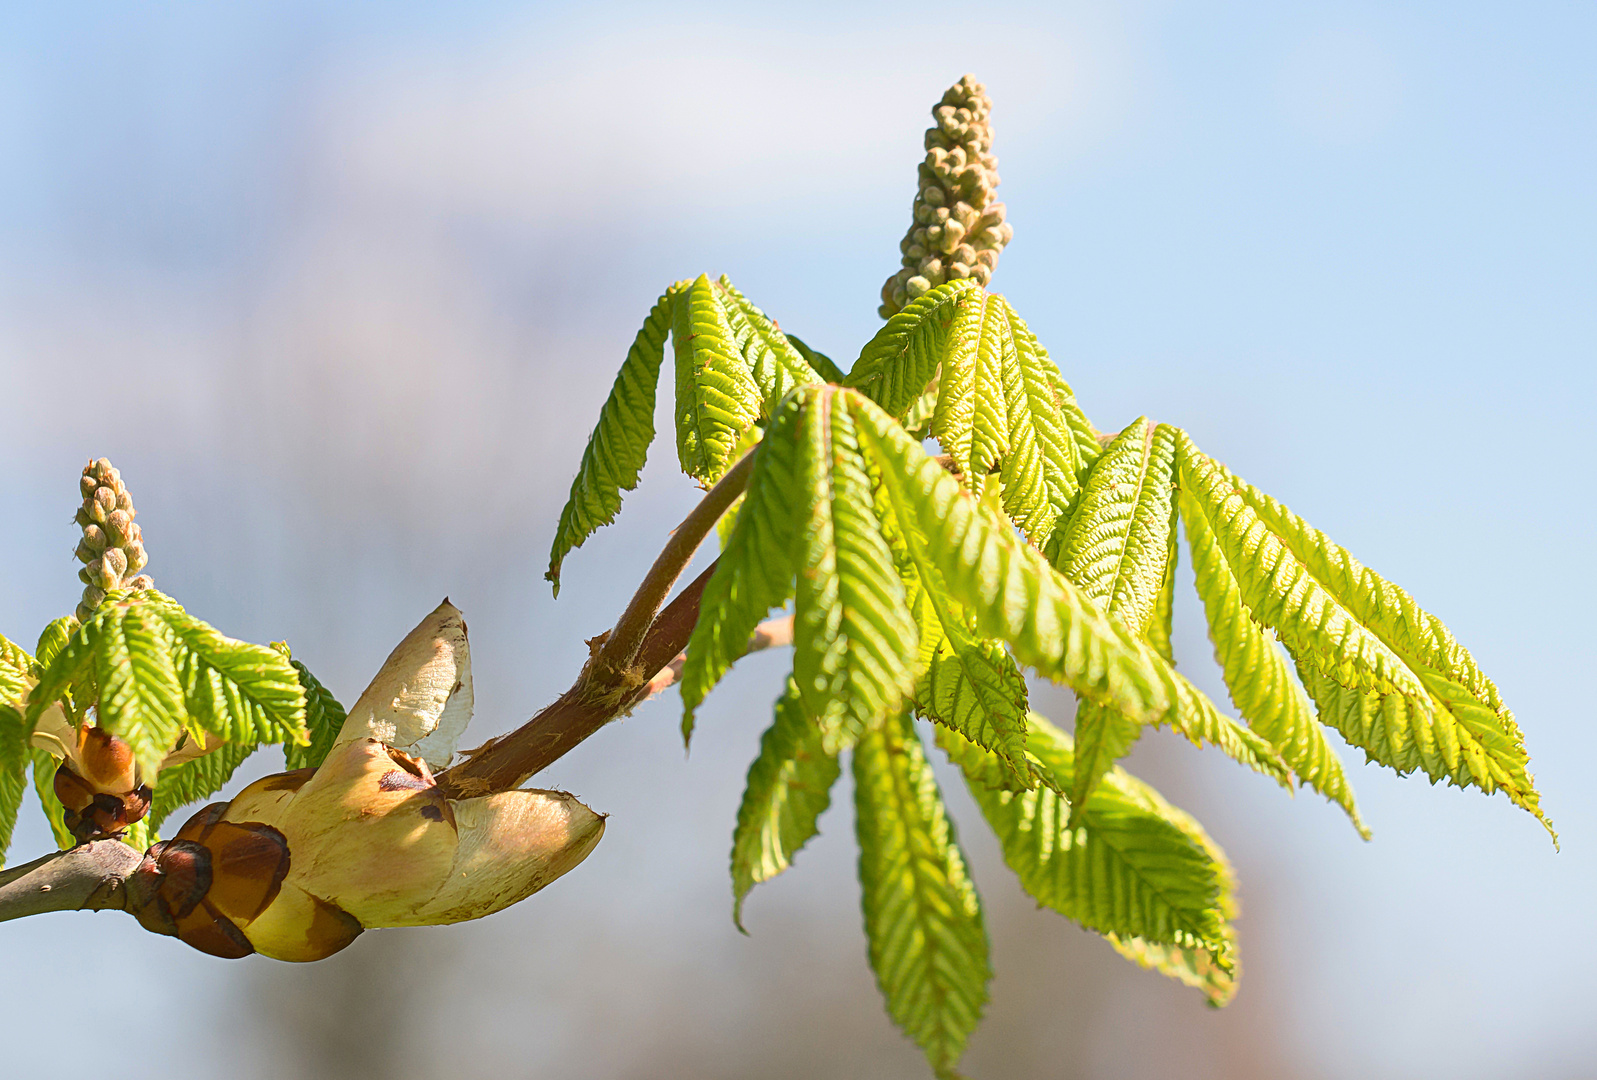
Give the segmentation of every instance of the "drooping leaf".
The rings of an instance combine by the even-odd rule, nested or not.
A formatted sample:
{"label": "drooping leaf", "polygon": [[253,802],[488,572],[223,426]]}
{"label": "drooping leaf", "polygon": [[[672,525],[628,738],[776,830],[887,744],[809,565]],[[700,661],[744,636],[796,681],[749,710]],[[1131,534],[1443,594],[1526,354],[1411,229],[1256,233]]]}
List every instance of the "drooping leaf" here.
{"label": "drooping leaf", "polygon": [[1077,494],[1084,465],[1056,397],[1052,377],[1058,374],[1032,333],[1003,297],[994,297],[1009,340],[1004,382],[1011,450],[1002,461],[1003,500],[1007,513],[1036,544],[1047,540],[1057,520],[1069,511]]}
{"label": "drooping leaf", "polygon": [[1361,818],[1341,763],[1318,722],[1315,711],[1271,635],[1254,622],[1242,601],[1240,590],[1204,514],[1188,493],[1182,492],[1181,503],[1197,590],[1204,604],[1211,640],[1233,704],[1249,725],[1272,743],[1300,780],[1342,807],[1363,837],[1370,835]]}
{"label": "drooping leaf", "polygon": [[[0,703],[0,866],[4,865],[14,829],[27,787],[27,768],[29,760],[22,734],[22,718],[11,704]],[[5,663],[4,654],[0,651],[0,666]]]}
{"label": "drooping leaf", "polygon": [[304,694],[290,661],[272,649],[228,638],[152,590],[124,595],[113,594],[66,643],[44,671],[30,701],[24,726],[29,733],[41,714],[71,686],[79,708],[94,702],[98,725],[128,742],[145,773],[152,775],[184,730],[203,731],[228,741],[253,745],[264,742],[306,742]]}
{"label": "drooping leaf", "polygon": [[41,668],[49,665],[79,628],[81,624],[75,616],[63,616],[51,621],[41,633],[36,649],[36,659]]}
{"label": "drooping leaf", "polygon": [[672,339],[675,361],[677,440],[680,463],[685,473],[707,485],[718,479],[733,462],[732,452],[745,431],[759,419],[763,401],[761,392],[745,359],[714,284],[703,274],[678,295],[673,314]]}
{"label": "drooping leaf", "polygon": [[612,523],[621,507],[622,493],[635,488],[655,434],[654,421],[655,401],[666,338],[671,329],[676,297],[686,283],[678,283],[658,299],[628,352],[588,442],[556,531],[547,576],[558,595],[560,567],[566,555],[600,527]]}
{"label": "drooping leaf", "polygon": [[1021,660],[1090,699],[1114,703],[1132,715],[1151,720],[1162,716],[1170,706],[1160,668],[1169,668],[1121,624],[1105,617],[1092,601],[1048,565],[1042,555],[1016,535],[1010,525],[952,478],[890,418],[869,402],[857,399],[849,405],[873,460],[878,463],[895,512],[901,521],[913,522],[927,561],[938,569],[950,595],[974,616],[976,634],[1006,641]]}
{"label": "drooping leaf", "polygon": [[796,386],[822,382],[821,378],[787,336],[757,307],[750,303],[724,275],[716,284],[720,301],[743,357],[762,396],[761,416],[769,417],[783,397]]}
{"label": "drooping leaf", "polygon": [[18,705],[34,683],[34,659],[22,648],[0,635],[0,705]]}
{"label": "drooping leaf", "polygon": [[[1117,767],[1110,772],[1090,795],[1077,828],[1068,826],[1071,810],[1068,801],[1047,785],[1028,792],[1012,792],[992,783],[999,775],[991,755],[945,729],[938,729],[938,742],[965,774],[971,792],[997,836],[1006,861],[1029,894],[1043,904],[1100,933],[1205,951],[1223,969],[1231,965],[1227,920],[1230,873],[1213,842],[1194,834],[1195,822],[1166,803],[1153,790]],[[1029,747],[1039,767],[1051,773],[1058,789],[1071,789],[1075,752],[1070,737],[1034,714],[1029,719]]]}
{"label": "drooping leaf", "polygon": [[184,692],[175,660],[179,645],[171,627],[160,617],[156,604],[103,605],[87,626],[95,642],[94,669],[100,690],[97,705],[97,726],[125,740],[145,775],[154,774],[183,731],[185,714]]}
{"label": "drooping leaf", "polygon": [[1439,619],[1420,608],[1410,595],[1376,574],[1286,508],[1208,458],[1183,436],[1178,453],[1182,487],[1217,541],[1252,619],[1274,630],[1293,657],[1321,718],[1375,761],[1405,773],[1421,768],[1430,778],[1492,792],[1500,789],[1552,831],[1529,773],[1523,736],[1495,687]]}
{"label": "drooping leaf", "polygon": [[776,701],[774,721],[762,737],[760,753],[750,767],[734,833],[731,862],[734,897],[733,921],[742,930],[741,906],[754,885],[768,881],[787,869],[795,855],[817,832],[817,819],[830,806],[831,790],[842,769],[835,754],[826,753],[817,724],[803,710],[795,683],[790,679],[782,696]]}
{"label": "drooping leaf", "polygon": [[346,718],[346,710],[302,662],[294,659],[286,643],[273,643],[272,647],[291,662],[305,695],[306,729],[310,740],[305,744],[289,744],[285,746],[285,767],[290,770],[320,766],[335,743]]}
{"label": "drooping leaf", "polygon": [[809,494],[805,491],[799,425],[805,402],[796,395],[780,405],[756,451],[743,506],[700,602],[700,615],[688,643],[679,685],[684,707],[683,730],[685,741],[692,735],[694,711],[745,650],[756,625],[774,608],[783,605],[792,594],[797,554],[795,542]]}
{"label": "drooping leaf", "polygon": [[875,509],[874,494],[849,401],[861,398],[826,386],[805,395],[808,404],[800,414],[801,464],[807,500],[798,538],[800,547],[795,597],[794,674],[804,707],[819,722],[829,751],[850,746],[862,731],[897,713],[913,689],[917,629],[907,607],[905,591]]}
{"label": "drooping leaf", "polygon": [[54,778],[60,764],[57,759],[46,750],[32,746],[29,752],[32,768],[33,786],[41,807],[58,847],[64,850],[76,846],[77,840],[65,824],[64,808],[54,790]]}
{"label": "drooping leaf", "polygon": [[1242,964],[1236,957],[1236,936],[1234,924],[1226,922],[1224,930],[1231,967],[1223,967],[1216,959],[1216,954],[1203,947],[1151,943],[1139,938],[1123,938],[1114,934],[1104,935],[1110,944],[1124,957],[1144,968],[1155,971],[1203,993],[1211,1007],[1223,1008],[1233,999],[1240,982]]}
{"label": "drooping leaf", "polygon": [[920,398],[944,361],[950,327],[957,308],[967,294],[981,289],[974,280],[957,279],[935,287],[889,318],[885,326],[867,343],[849,373],[846,385],[858,389],[895,418],[900,417]]}
{"label": "drooping leaf", "polygon": [[905,714],[864,733],[853,754],[860,880],[869,958],[893,1020],[921,1047],[938,1073],[952,1072],[985,1007],[990,970],[987,938],[979,902],[919,738],[909,717]]}
{"label": "drooping leaf", "polygon": [[[1162,425],[1156,429],[1141,417],[1121,432],[1092,466],[1076,508],[1057,547],[1054,564],[1103,608],[1147,639],[1159,596],[1167,576],[1173,519],[1174,450],[1173,431]],[[1073,810],[1079,816],[1100,779],[1133,745],[1141,733],[1141,723],[1113,708],[1085,701],[1076,715],[1074,786],[1070,793]]]}

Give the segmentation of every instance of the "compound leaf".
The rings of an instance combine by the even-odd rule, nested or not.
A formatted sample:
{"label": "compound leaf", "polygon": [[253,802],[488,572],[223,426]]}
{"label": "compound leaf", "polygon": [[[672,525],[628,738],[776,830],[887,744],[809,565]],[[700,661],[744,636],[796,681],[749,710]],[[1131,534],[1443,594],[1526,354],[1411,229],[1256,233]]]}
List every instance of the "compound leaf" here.
{"label": "compound leaf", "polygon": [[863,734],[854,751],[853,762],[862,903],[870,962],[892,1018],[924,1051],[930,1063],[941,1074],[952,1072],[985,1007],[990,973],[987,938],[979,902],[914,724],[905,713]]}

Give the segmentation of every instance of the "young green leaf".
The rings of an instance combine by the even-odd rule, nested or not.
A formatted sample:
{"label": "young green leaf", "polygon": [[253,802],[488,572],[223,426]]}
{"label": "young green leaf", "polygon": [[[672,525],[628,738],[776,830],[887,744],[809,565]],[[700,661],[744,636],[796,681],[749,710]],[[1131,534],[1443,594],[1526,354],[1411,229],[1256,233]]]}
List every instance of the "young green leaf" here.
{"label": "young green leaf", "polygon": [[[1146,638],[1167,574],[1173,526],[1174,431],[1161,424],[1156,430],[1141,417],[1122,431],[1094,464],[1081,491],[1079,502],[1059,543],[1054,562],[1058,569],[1110,613]],[[1127,753],[1141,733],[1141,724],[1115,709],[1085,701],[1076,716],[1074,785],[1070,794],[1076,825],[1091,793],[1113,764]]]}
{"label": "young green leaf", "polygon": [[222,789],[240,765],[259,749],[259,745],[251,743],[223,742],[215,749],[197,758],[161,769],[154,790],[148,818],[150,829],[157,830],[176,809],[204,799]]}
{"label": "young green leaf", "polygon": [[0,705],[17,705],[29,691],[34,681],[34,659],[23,649],[0,635]]}
{"label": "young green leaf", "polygon": [[1003,498],[1005,509],[1035,544],[1045,541],[1056,523],[1073,506],[1085,468],[1055,393],[1053,379],[1058,373],[1025,323],[1002,297],[995,297],[1010,344],[1004,382],[1011,450],[1002,463]]}
{"label": "young green leaf", "polygon": [[1535,815],[1555,838],[1531,779],[1522,734],[1495,687],[1439,619],[1420,608],[1411,596],[1379,576],[1276,501],[1230,473],[1182,436],[1179,460],[1182,486],[1218,543],[1252,618],[1275,631],[1294,659],[1322,718],[1372,759],[1405,774],[1419,767],[1432,779],[1506,793],[1511,801]]}
{"label": "young green leaf", "polygon": [[1180,494],[1180,507],[1192,556],[1196,588],[1204,604],[1211,639],[1233,704],[1252,728],[1268,739],[1295,773],[1306,784],[1343,808],[1362,837],[1369,838],[1341,763],[1318,722],[1314,709],[1274,641],[1251,617],[1242,600],[1240,590],[1204,514],[1189,493]]}
{"label": "young green leaf", "polygon": [[850,371],[845,385],[856,388],[898,419],[920,398],[944,361],[950,328],[956,310],[967,293],[981,288],[973,279],[956,279],[938,286],[912,301],[905,309],[891,316],[885,326],[867,343]]}
{"label": "young green leaf", "polygon": [[1106,618],[1091,600],[1049,566],[1039,552],[1019,538],[1008,523],[966,490],[911,440],[901,427],[870,402],[856,398],[848,403],[871,459],[878,464],[896,516],[917,526],[906,534],[916,538],[927,561],[939,571],[951,597],[974,616],[976,634],[1007,641],[1019,659],[1092,700],[1111,702],[1137,718],[1154,720],[1172,705],[1165,687],[1167,666],[1120,623]]}
{"label": "young green leaf", "polygon": [[783,397],[796,386],[822,382],[821,378],[787,336],[762,311],[747,300],[732,284],[725,275],[716,282],[718,296],[741,353],[762,395],[761,416],[769,417]]}
{"label": "young green leaf", "polygon": [[270,646],[291,662],[305,695],[306,705],[306,727],[310,741],[305,744],[287,744],[284,750],[286,768],[290,770],[319,767],[333,746],[346,718],[346,710],[304,664],[294,659],[286,643],[278,642]]}
{"label": "young green leaf", "polygon": [[817,724],[804,712],[795,683],[789,678],[786,689],[774,706],[775,720],[763,735],[759,755],[751,764],[733,838],[731,865],[734,893],[734,922],[742,931],[741,912],[744,901],[754,885],[770,880],[788,868],[795,854],[818,832],[817,819],[830,806],[831,790],[842,769],[835,754],[826,753]]}
{"label": "young green leaf", "polygon": [[113,603],[102,607],[86,627],[95,641],[94,670],[100,690],[97,706],[97,725],[127,742],[144,775],[153,775],[182,732],[185,709],[183,689],[174,660],[178,642],[170,626],[159,616],[156,605],[134,603],[125,605]]}
{"label": "young green leaf", "polygon": [[[1115,767],[1095,789],[1083,810],[1079,827],[1070,827],[1071,806],[1047,785],[1028,792],[1015,792],[991,785],[995,772],[990,755],[946,729],[938,729],[938,742],[965,774],[969,788],[999,840],[1005,860],[1028,893],[1043,904],[1100,933],[1206,951],[1223,968],[1231,964],[1226,923],[1230,872],[1212,844],[1194,835],[1195,824],[1135,778]],[[1074,748],[1070,737],[1034,714],[1029,719],[1029,746],[1039,768],[1049,771],[1058,789],[1069,790],[1073,782]]]}
{"label": "young green leaf", "polygon": [[166,608],[161,614],[179,644],[174,658],[183,689],[186,727],[206,731],[231,742],[309,744],[309,734],[306,729],[306,696],[294,666],[275,649],[230,638],[180,609]]}
{"label": "young green leaf", "polygon": [[905,590],[875,510],[874,493],[848,399],[858,397],[831,386],[809,391],[800,417],[801,463],[807,508],[796,538],[799,550],[795,603],[794,674],[805,709],[820,723],[828,751],[851,746],[862,732],[898,712],[913,689],[917,629],[907,607]]}
{"label": "young green leaf", "polygon": [[599,421],[589,439],[556,531],[547,576],[558,595],[560,567],[566,555],[600,527],[613,522],[622,504],[622,492],[635,489],[655,434],[654,421],[655,401],[666,338],[672,327],[676,297],[686,283],[677,283],[657,300],[642,328],[638,332],[599,416]]}
{"label": "young green leaf", "polygon": [[59,761],[46,750],[34,746],[29,752],[32,768],[32,779],[35,792],[58,847],[64,850],[75,846],[78,841],[65,824],[65,810],[54,790],[54,777],[60,765]]}
{"label": "young green leaf", "polygon": [[70,638],[76,633],[81,624],[75,616],[63,616],[51,621],[41,633],[36,648],[37,663],[41,668],[50,665]]}
{"label": "young green leaf", "polygon": [[853,753],[860,881],[869,958],[892,1018],[921,1048],[940,1075],[952,1072],[985,1007],[990,970],[987,937],[978,900],[914,724],[905,713],[863,734]]}
{"label": "young green leaf", "polygon": [[779,406],[756,452],[744,501],[721,556],[701,598],[700,615],[689,640],[679,686],[685,712],[682,723],[684,741],[691,737],[695,709],[743,653],[754,630],[771,609],[784,605],[792,593],[797,554],[794,550],[804,506],[809,502],[801,459],[799,422],[805,408],[801,395],[792,395]]}
{"label": "young green leaf", "polygon": [[672,338],[675,360],[677,439],[680,464],[688,475],[709,486],[732,464],[732,451],[745,431],[761,417],[762,395],[739,346],[715,285],[703,274],[681,293],[675,305]]}
{"label": "young green leaf", "polygon": [[27,768],[29,757],[21,738],[21,717],[11,705],[0,704],[0,866],[3,866],[27,786]]}

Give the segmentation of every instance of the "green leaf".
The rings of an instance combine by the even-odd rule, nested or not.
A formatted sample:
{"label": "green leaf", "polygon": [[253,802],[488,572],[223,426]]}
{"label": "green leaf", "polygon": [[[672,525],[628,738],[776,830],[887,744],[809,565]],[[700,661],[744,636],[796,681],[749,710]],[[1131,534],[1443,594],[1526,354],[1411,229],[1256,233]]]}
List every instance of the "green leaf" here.
{"label": "green leaf", "polygon": [[982,478],[995,470],[1011,448],[1005,374],[1014,369],[1013,346],[1000,301],[980,290],[968,290],[955,310],[939,381],[939,396],[930,431],[954,461],[964,484],[973,490],[980,490]]}
{"label": "green leaf", "polygon": [[299,660],[290,660],[305,694],[306,706],[306,726],[310,741],[305,745],[289,744],[285,746],[285,763],[288,770],[320,766],[336,741],[346,718],[346,710],[339,702]]}
{"label": "green leaf", "polygon": [[[1094,464],[1081,491],[1080,500],[1060,540],[1054,562],[1058,569],[1105,609],[1146,638],[1168,573],[1173,526],[1174,432],[1164,424],[1155,429],[1141,417],[1121,432]],[[1103,775],[1128,752],[1141,733],[1141,724],[1117,710],[1087,702],[1078,710],[1076,721],[1074,786],[1069,795],[1078,816]]]}
{"label": "green leaf", "polygon": [[1028,327],[1002,297],[993,297],[1007,326],[1012,364],[1006,368],[1004,382],[1011,450],[1002,463],[1003,499],[1006,511],[1035,543],[1046,541],[1056,521],[1069,512],[1075,501],[1086,466],[1056,396],[1054,380],[1058,373]]}
{"label": "green leaf", "polygon": [[917,629],[907,607],[904,587],[875,511],[875,497],[848,400],[863,400],[832,387],[820,387],[805,394],[809,404],[800,414],[801,461],[807,508],[797,538],[800,548],[795,599],[794,674],[804,706],[821,726],[828,750],[834,751],[852,744],[861,732],[897,713],[913,689]]}
{"label": "green leaf", "polygon": [[174,658],[178,643],[170,626],[160,616],[156,605],[134,603],[126,605],[114,604],[103,606],[87,626],[95,641],[94,667],[100,691],[97,706],[97,725],[127,742],[144,775],[154,775],[183,730],[184,696]]}
{"label": "green leaf", "polygon": [[36,747],[31,747],[28,754],[32,763],[32,779],[35,792],[58,847],[64,851],[76,845],[77,840],[66,826],[64,816],[65,810],[54,790],[54,777],[61,763],[47,751]]}
{"label": "green leaf", "polygon": [[827,383],[843,384],[846,376],[828,356],[813,349],[795,335],[787,334],[787,340],[799,353],[810,367],[814,371]]}
{"label": "green leaf", "polygon": [[1374,760],[1405,774],[1419,768],[1431,778],[1490,792],[1502,789],[1513,802],[1536,816],[1557,841],[1530,776],[1523,736],[1495,687],[1438,618],[1423,610],[1409,594],[1377,575],[1292,512],[1205,456],[1183,435],[1178,452],[1182,486],[1217,541],[1252,619],[1274,630],[1293,657],[1321,718]]}
{"label": "green leaf", "polygon": [[1204,948],[1151,943],[1139,938],[1123,938],[1112,933],[1104,936],[1121,955],[1142,967],[1158,972],[1203,993],[1211,1007],[1222,1008],[1233,999],[1240,982],[1241,966],[1235,955],[1235,927],[1229,921],[1225,927],[1227,949],[1230,957],[1228,968],[1216,960],[1216,954]]}
{"label": "green leaf", "polygon": [[178,643],[175,659],[184,694],[186,727],[212,733],[228,741],[248,744],[281,743],[308,745],[310,736],[306,729],[306,696],[294,666],[275,649],[230,638],[180,609],[167,609],[163,614]]}
{"label": "green leaf", "polygon": [[[1000,843],[1004,858],[1028,893],[1040,903],[1100,933],[1205,951],[1220,967],[1231,967],[1230,939],[1226,928],[1230,873],[1218,850],[1189,817],[1164,802],[1151,788],[1115,767],[1088,798],[1078,827],[1069,827],[1069,802],[1048,786],[1017,793],[992,785],[996,773],[990,755],[946,729],[938,729],[938,742],[965,774],[969,788]],[[1069,790],[1073,784],[1074,750],[1071,738],[1034,713],[1029,719],[1029,746],[1039,768],[1049,771],[1059,789]]]}
{"label": "green leaf", "polygon": [[[22,721],[20,715],[10,705],[0,704],[0,866],[4,865],[6,853],[9,849],[14,829],[27,787],[27,767],[29,759],[21,734]],[[0,651],[0,663],[4,663],[4,653]]]}
{"label": "green leaf", "polygon": [[755,453],[744,503],[701,599],[699,617],[688,643],[679,687],[684,706],[683,731],[685,741],[691,736],[696,708],[746,649],[755,627],[774,608],[782,606],[792,594],[796,560],[795,541],[799,531],[802,510],[809,497],[804,488],[798,426],[805,402],[796,394],[780,405]]}
{"label": "green leaf", "polygon": [[987,937],[978,899],[919,738],[907,714],[864,733],[853,754],[860,880],[869,958],[893,1020],[920,1046],[936,1071],[951,1072],[985,1008],[990,971]]}
{"label": "green leaf", "polygon": [[0,635],[0,705],[18,704],[29,691],[34,681],[34,659],[23,649]]}
{"label": "green leaf", "polygon": [[719,299],[742,355],[762,396],[761,416],[769,417],[783,397],[796,386],[822,382],[821,378],[787,336],[758,308],[751,303],[723,275],[716,284]]}
{"label": "green leaf", "polygon": [[654,423],[655,400],[666,338],[671,328],[676,297],[683,285],[679,282],[659,298],[633,342],[587,444],[567,502],[561,513],[546,575],[558,595],[560,569],[565,556],[599,528],[613,522],[623,503],[621,492],[635,489],[655,434]]}
{"label": "green leaf", "polygon": [[846,385],[860,390],[895,418],[901,417],[920,398],[944,361],[950,329],[956,310],[967,293],[981,288],[973,279],[957,279],[935,287],[889,318],[885,326],[867,343],[847,377]]}
{"label": "green leaf", "polygon": [[707,485],[718,479],[732,463],[732,452],[744,433],[760,418],[763,400],[761,392],[743,355],[715,285],[703,274],[679,294],[673,314],[672,339],[676,362],[676,409],[679,459],[685,473]]}
{"label": "green leaf", "polygon": [[795,683],[789,678],[784,694],[776,701],[774,721],[762,737],[759,755],[751,765],[732,841],[731,870],[734,892],[734,923],[742,930],[742,904],[754,885],[768,881],[787,869],[796,853],[818,832],[817,819],[830,806],[831,789],[842,771],[836,755],[825,752],[817,725],[803,710]]}
{"label": "green leaf", "polygon": [[24,726],[30,733],[39,716],[72,685],[80,709],[93,699],[99,725],[128,742],[145,773],[152,776],[184,730],[203,731],[231,742],[253,745],[265,742],[307,742],[304,693],[291,663],[275,650],[226,637],[160,594],[149,591],[108,598],[92,619],[69,638],[45,670],[31,698]]}
{"label": "green leaf", "polygon": [[222,789],[240,765],[259,749],[259,744],[224,742],[218,748],[198,758],[162,769],[154,789],[148,820],[150,829],[157,830],[176,809],[204,799]]}
{"label": "green leaf", "polygon": [[1203,513],[1189,493],[1182,492],[1180,506],[1192,555],[1196,587],[1204,604],[1211,640],[1234,706],[1249,725],[1272,743],[1295,774],[1307,785],[1342,807],[1362,837],[1369,839],[1341,763],[1318,722],[1315,711],[1271,635],[1254,622],[1243,603],[1239,586]]}
{"label": "green leaf", "polygon": [[946,584],[949,595],[973,616],[977,635],[1005,640],[1019,659],[1090,699],[1112,703],[1134,716],[1150,720],[1159,718],[1172,706],[1164,684],[1168,666],[1118,622],[1106,618],[1088,597],[1049,566],[1040,553],[1018,537],[1008,522],[966,491],[890,418],[869,402],[856,399],[849,404],[870,457],[878,464],[896,516],[916,527],[907,531]]}

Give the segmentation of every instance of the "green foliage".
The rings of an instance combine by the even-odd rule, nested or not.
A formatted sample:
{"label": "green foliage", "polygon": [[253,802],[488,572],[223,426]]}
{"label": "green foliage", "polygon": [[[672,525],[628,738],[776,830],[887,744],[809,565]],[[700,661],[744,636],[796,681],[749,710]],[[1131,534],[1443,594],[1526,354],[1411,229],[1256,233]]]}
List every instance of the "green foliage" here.
{"label": "green foliage", "polygon": [[837,756],[826,751],[818,726],[804,711],[792,678],[776,704],[774,721],[762,737],[760,753],[750,767],[734,833],[731,860],[734,895],[734,921],[742,930],[741,913],[743,902],[754,885],[767,881],[787,869],[796,853],[818,832],[817,819],[830,806],[831,789],[842,772]]}
{"label": "green foliage", "polygon": [[939,1075],[952,1072],[985,1007],[990,970],[987,937],[979,903],[919,737],[907,715],[896,717],[862,736],[853,754],[859,869],[869,959],[893,1020],[920,1046]]}
{"label": "green foliage", "polygon": [[[1116,765],[1146,726],[1166,726],[1288,786],[1299,780],[1338,804],[1367,837],[1326,725],[1386,765],[1497,790],[1541,816],[1516,726],[1491,684],[1436,619],[1278,504],[1203,456],[1180,429],[1139,419],[1112,437],[1100,436],[1035,336],[1004,299],[965,279],[939,284],[907,303],[865,346],[844,382],[831,363],[764,319],[727,283],[701,278],[662,299],[678,331],[678,434],[687,473],[708,482],[748,447],[754,458],[746,490],[721,526],[722,555],[702,594],[681,677],[686,736],[697,706],[743,653],[762,618],[793,602],[794,669],[749,775],[733,841],[734,920],[752,886],[781,873],[817,830],[845,751],[853,750],[861,872],[871,962],[892,1015],[941,1072],[951,1072],[985,1001],[986,949],[977,900],[909,716],[925,718],[960,769],[1021,885],[1044,905],[1101,934],[1128,959],[1196,988],[1218,1006],[1238,988],[1233,874],[1222,851],[1195,821]],[[1182,521],[1217,660],[1240,721],[1224,714],[1173,666],[1174,581]],[[1074,739],[1030,713],[1022,666],[1073,689],[1079,698]],[[606,445],[647,445],[649,427],[619,419],[614,393],[601,422]],[[566,523],[597,475],[586,457],[556,545],[556,562],[572,545]],[[930,435],[947,455],[933,459],[920,443]]]}
{"label": "green foliage", "polygon": [[293,658],[287,643],[277,642],[270,646],[291,661],[305,696],[305,715],[309,742],[284,744],[285,766],[290,770],[320,766],[336,741],[347,715],[345,709],[303,663]]}
{"label": "green foliage", "polygon": [[260,747],[258,743],[225,742],[220,747],[192,760],[163,769],[159,774],[147,820],[150,828],[157,831],[175,809],[203,800],[222,789],[240,765]]}
{"label": "green foliage", "polygon": [[714,282],[702,274],[697,280],[677,282],[660,297],[636,337],[590,437],[556,531],[547,578],[558,588],[561,566],[566,556],[599,528],[612,522],[621,508],[622,492],[635,488],[654,437],[655,395],[668,335],[672,341],[675,360],[675,416],[679,460],[685,473],[707,485],[716,481],[735,460],[739,444],[757,423],[768,420],[783,397],[795,386],[823,381],[810,361],[815,360],[835,375],[835,364],[787,336],[724,277]]}
{"label": "green foliage", "polygon": [[1371,760],[1405,773],[1421,768],[1429,778],[1492,792],[1500,789],[1552,831],[1531,780],[1523,737],[1495,687],[1437,617],[1422,610],[1409,594],[1381,578],[1286,508],[1205,456],[1183,435],[1179,450],[1182,485],[1191,520],[1212,534],[1253,621],[1274,630],[1292,657],[1323,722],[1332,726]]}

